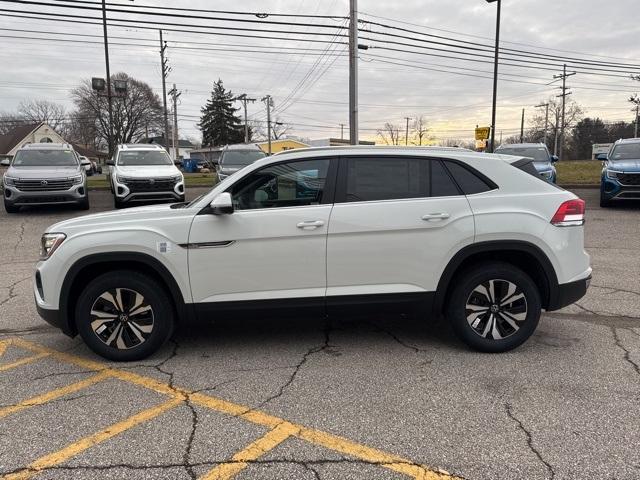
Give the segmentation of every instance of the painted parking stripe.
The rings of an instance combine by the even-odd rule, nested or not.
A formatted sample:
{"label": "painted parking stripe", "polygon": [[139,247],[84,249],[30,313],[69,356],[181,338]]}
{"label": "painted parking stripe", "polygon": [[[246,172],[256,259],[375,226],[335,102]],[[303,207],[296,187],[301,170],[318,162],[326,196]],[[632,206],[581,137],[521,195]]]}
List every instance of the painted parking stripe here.
{"label": "painted parking stripe", "polygon": [[114,424],[98,432],[77,441],[56,452],[44,456],[30,464],[28,467],[15,473],[4,476],[3,480],[26,480],[36,475],[42,471],[60,464],[90,448],[140,424],[151,420],[165,412],[183,403],[183,398],[172,398],[172,399],[152,408],[144,410],[124,420]]}
{"label": "painted parking stripe", "polygon": [[76,392],[80,390],[109,378],[108,374],[104,372],[100,372],[78,382],[65,386],[31,398],[23,401],[18,404],[0,408],[0,418],[2,418],[9,415],[35,406],[44,404],[61,397]]}
{"label": "painted parking stripe", "polygon": [[298,430],[291,424],[286,422],[277,426],[242,450],[234,454],[230,462],[220,464],[202,477],[201,480],[229,480],[233,478],[240,472],[249,466],[249,463],[256,460],[279,445],[288,438],[295,434]]}
{"label": "painted parking stripe", "polygon": [[50,353],[43,352],[32,356],[24,358],[9,364],[0,365],[0,372],[7,371],[12,369],[38,360],[42,358],[50,356]]}
{"label": "painted parking stripe", "polygon": [[444,471],[431,468],[383,451],[360,444],[336,435],[295,424],[273,415],[222,399],[200,393],[193,393],[188,390],[166,384],[152,378],[143,376],[135,373],[114,368],[106,368],[105,364],[81,358],[71,354],[54,350],[19,338],[12,338],[13,344],[37,353],[49,355],[58,360],[90,370],[102,371],[112,377],[148,388],[154,391],[180,398],[181,401],[188,398],[191,403],[204,407],[263,426],[273,429],[282,424],[289,424],[296,431],[293,435],[310,443],[357,458],[365,462],[380,466],[422,480],[454,480],[458,478]]}
{"label": "painted parking stripe", "polygon": [[6,350],[7,346],[11,343],[10,342],[9,340],[3,340],[5,341],[0,341],[0,356],[2,356]]}

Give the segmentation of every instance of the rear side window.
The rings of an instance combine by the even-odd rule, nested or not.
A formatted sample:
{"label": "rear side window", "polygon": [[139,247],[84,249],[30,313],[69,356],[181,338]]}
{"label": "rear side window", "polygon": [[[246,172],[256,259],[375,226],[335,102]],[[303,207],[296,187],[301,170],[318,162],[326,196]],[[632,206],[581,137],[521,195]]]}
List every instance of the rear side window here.
{"label": "rear side window", "polygon": [[450,176],[440,161],[436,160],[432,160],[431,163],[432,167],[431,174],[431,197],[440,197],[460,195],[460,192]]}
{"label": "rear side window", "polygon": [[492,190],[496,187],[490,185],[483,179],[469,169],[455,162],[445,160],[444,162],[447,168],[452,175],[458,185],[466,195],[480,193]]}
{"label": "rear side window", "polygon": [[346,202],[353,202],[414,198],[429,197],[429,162],[417,158],[385,157],[365,158],[365,157],[346,158],[347,168]]}

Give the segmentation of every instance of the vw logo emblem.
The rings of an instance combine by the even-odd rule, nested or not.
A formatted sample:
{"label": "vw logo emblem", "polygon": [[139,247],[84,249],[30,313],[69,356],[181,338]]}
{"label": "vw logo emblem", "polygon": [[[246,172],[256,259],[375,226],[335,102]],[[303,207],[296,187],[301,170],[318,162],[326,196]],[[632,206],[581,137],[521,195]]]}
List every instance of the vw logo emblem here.
{"label": "vw logo emblem", "polygon": [[48,181],[47,180],[43,180],[40,182],[42,186],[44,186],[48,185]]}
{"label": "vw logo emblem", "polygon": [[149,183],[153,185],[155,182],[155,180],[154,179],[150,179],[149,182]]}

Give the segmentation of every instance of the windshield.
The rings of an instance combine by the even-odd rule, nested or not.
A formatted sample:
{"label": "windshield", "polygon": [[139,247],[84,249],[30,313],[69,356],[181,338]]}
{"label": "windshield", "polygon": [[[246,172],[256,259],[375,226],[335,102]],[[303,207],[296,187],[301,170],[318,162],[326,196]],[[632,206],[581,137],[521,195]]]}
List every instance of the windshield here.
{"label": "windshield", "polygon": [[549,162],[550,160],[548,150],[544,147],[505,147],[503,148],[499,148],[496,153],[511,155],[521,156],[531,158],[537,162]]}
{"label": "windshield", "polygon": [[258,160],[265,157],[265,153],[259,150],[229,150],[224,152],[220,161],[220,165],[237,166],[244,166],[249,165]]}
{"label": "windshield", "polygon": [[622,160],[636,159],[640,159],[640,143],[630,143],[628,144],[620,144],[615,146],[609,158],[611,161]]}
{"label": "windshield", "polygon": [[160,165],[172,165],[173,163],[169,156],[166,152],[154,150],[150,151],[121,151],[118,157],[117,165],[122,166],[137,166]]}
{"label": "windshield", "polygon": [[19,150],[13,159],[12,166],[17,167],[44,166],[78,166],[78,161],[72,150],[50,150],[42,149],[40,150]]}

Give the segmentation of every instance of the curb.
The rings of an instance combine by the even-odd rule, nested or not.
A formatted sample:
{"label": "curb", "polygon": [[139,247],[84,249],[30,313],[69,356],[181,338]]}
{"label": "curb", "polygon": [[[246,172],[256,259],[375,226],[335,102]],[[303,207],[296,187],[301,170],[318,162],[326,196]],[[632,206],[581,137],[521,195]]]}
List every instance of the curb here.
{"label": "curb", "polygon": [[558,186],[559,186],[566,189],[600,189],[600,184],[565,184],[559,183]]}

